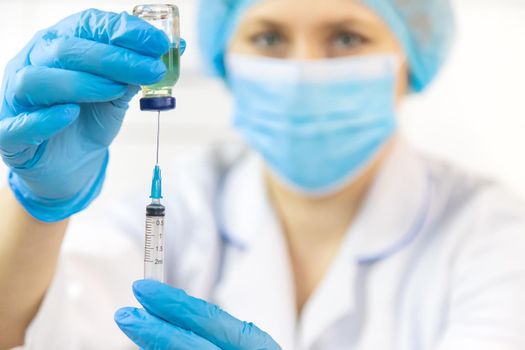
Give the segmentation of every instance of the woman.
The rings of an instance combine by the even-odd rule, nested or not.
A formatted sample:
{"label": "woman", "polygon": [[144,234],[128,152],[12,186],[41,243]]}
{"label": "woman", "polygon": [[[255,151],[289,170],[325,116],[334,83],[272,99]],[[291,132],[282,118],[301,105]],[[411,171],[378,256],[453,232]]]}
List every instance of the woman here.
{"label": "woman", "polygon": [[[236,101],[235,125],[250,146],[221,145],[195,155],[165,171],[167,216],[172,225],[167,234],[167,283],[208,301],[193,298],[176,288],[151,281],[136,281],[132,290],[143,308],[122,308],[115,315],[115,322],[134,343],[145,349],[523,349],[525,345],[525,260],[521,256],[525,248],[525,213],[521,204],[492,184],[466,176],[444,164],[421,156],[404,144],[396,131],[395,111],[409,92],[421,92],[431,83],[446,57],[453,24],[448,1],[328,0],[204,0],[200,10],[201,42],[205,59],[214,73],[224,78]],[[101,190],[107,161],[107,149],[120,127],[128,102],[140,85],[160,80],[165,70],[157,58],[168,49],[164,38],[153,28],[133,17],[88,10],[41,32],[7,67],[0,127],[0,150],[10,171],[9,188],[1,196],[3,229],[0,235],[1,347],[21,345],[37,349],[120,349],[130,345],[112,323],[111,316],[118,307],[131,303],[128,284],[140,275],[143,197],[119,201],[110,208],[93,206],[69,223],[68,218],[88,207]],[[66,229],[76,238],[66,243],[57,269],[57,260]]]}

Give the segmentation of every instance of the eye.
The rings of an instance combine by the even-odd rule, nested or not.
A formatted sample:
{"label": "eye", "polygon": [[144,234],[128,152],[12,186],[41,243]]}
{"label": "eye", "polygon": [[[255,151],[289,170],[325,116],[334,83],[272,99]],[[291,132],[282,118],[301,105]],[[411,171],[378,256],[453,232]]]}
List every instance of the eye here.
{"label": "eye", "polygon": [[266,50],[275,48],[281,46],[285,43],[285,38],[280,33],[273,31],[269,31],[267,32],[261,33],[251,36],[251,40],[254,45],[261,49],[265,49]]}
{"label": "eye", "polygon": [[355,50],[363,45],[367,43],[368,40],[363,36],[359,34],[351,32],[346,31],[344,32],[340,32],[333,36],[331,40],[331,44],[335,49],[339,51],[350,50]]}

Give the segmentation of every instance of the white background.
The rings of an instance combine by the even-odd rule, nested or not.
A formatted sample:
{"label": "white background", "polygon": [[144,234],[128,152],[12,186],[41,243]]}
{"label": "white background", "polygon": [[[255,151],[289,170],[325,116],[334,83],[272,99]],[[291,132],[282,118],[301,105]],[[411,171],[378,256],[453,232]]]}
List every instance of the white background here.
{"label": "white background", "polygon": [[[409,99],[401,117],[402,129],[407,138],[420,149],[455,163],[468,170],[496,178],[525,197],[525,0],[454,0],[459,26],[454,53],[439,79],[426,94]],[[234,133],[229,129],[230,100],[220,83],[205,78],[200,70],[194,26],[195,0],[175,0],[181,11],[182,34],[188,40],[189,48],[183,59],[182,77],[175,91],[179,105],[178,110],[164,114],[163,121],[161,160],[166,163],[180,152],[212,140],[234,137]],[[131,11],[136,2],[125,0],[85,1],[78,0],[56,1],[19,0],[15,1],[0,0],[0,65],[2,71],[9,59],[19,51],[37,30],[51,25],[69,14],[91,7],[114,11]],[[154,156],[155,116],[139,112],[136,99],[130,109],[123,129],[112,149],[112,159],[106,191],[120,191],[130,186],[143,186],[145,194]]]}

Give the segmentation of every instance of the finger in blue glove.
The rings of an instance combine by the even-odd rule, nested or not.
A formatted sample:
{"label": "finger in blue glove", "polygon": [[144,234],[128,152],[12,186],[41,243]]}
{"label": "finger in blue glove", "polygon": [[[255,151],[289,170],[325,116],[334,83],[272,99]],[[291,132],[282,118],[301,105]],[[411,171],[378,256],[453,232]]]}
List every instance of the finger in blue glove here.
{"label": "finger in blue glove", "polygon": [[[206,340],[223,350],[250,350],[254,349],[275,350],[281,350],[280,346],[267,334],[251,323],[240,321],[218,307],[203,300],[189,296],[183,291],[152,280],[138,280],[133,285],[133,290],[137,299],[144,307],[146,312],[158,320],[162,320],[169,325],[192,332],[193,334]],[[140,337],[141,332],[132,330],[124,325],[125,332],[129,337],[132,332],[134,337]],[[174,337],[167,332],[166,337]]]}
{"label": "finger in blue glove", "polygon": [[118,309],[115,315],[115,320],[120,328],[136,345],[145,350],[165,350],[169,349],[186,350],[221,350],[217,346],[192,332],[173,325],[150,314],[146,310],[130,307]]}

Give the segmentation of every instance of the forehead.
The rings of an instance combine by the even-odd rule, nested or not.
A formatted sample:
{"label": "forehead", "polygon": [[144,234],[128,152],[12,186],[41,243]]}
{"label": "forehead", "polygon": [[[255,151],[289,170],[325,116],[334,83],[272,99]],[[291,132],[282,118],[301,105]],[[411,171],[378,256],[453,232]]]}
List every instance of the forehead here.
{"label": "forehead", "polygon": [[374,24],[382,23],[382,20],[373,11],[363,4],[356,0],[263,0],[257,2],[247,10],[242,17],[241,22],[249,22],[264,21],[285,23],[289,25],[304,25],[319,24],[325,22],[336,22],[349,21]]}

